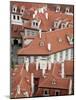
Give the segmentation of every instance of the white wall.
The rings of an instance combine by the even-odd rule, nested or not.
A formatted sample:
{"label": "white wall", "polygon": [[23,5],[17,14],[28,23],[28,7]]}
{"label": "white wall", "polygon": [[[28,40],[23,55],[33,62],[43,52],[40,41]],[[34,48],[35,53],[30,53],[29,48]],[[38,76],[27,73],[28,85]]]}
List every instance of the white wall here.
{"label": "white wall", "polygon": [[[31,36],[36,36],[38,32],[39,31],[29,29],[25,29],[25,36],[29,36],[30,35]],[[28,35],[28,34],[29,34],[29,35]]]}
{"label": "white wall", "polygon": [[[23,24],[21,16],[23,15],[11,14],[11,24],[23,25],[21,24]],[[19,16],[19,20],[18,21],[17,16]],[[15,19],[12,17],[15,16]]]}

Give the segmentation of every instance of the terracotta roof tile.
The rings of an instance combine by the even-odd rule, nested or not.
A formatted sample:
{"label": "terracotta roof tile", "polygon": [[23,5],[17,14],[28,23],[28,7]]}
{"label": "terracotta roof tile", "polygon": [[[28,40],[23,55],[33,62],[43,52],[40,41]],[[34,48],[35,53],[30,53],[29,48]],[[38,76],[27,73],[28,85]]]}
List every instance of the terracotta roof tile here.
{"label": "terracotta roof tile", "polygon": [[23,29],[24,28],[20,25],[16,25],[12,24],[11,27],[11,37],[14,38],[21,38],[21,34],[20,33]]}
{"label": "terracotta roof tile", "polygon": [[[66,35],[72,36],[73,34],[73,29],[71,28],[66,28],[68,29],[55,30],[57,31],[50,32],[42,33],[42,38],[40,39],[38,35],[29,46],[22,48],[20,50],[19,49],[17,54],[20,55],[47,55],[61,51],[66,49],[71,48],[74,46],[72,45],[71,45],[68,43]],[[49,52],[47,48],[47,44],[50,43],[51,43],[51,51]],[[44,45],[42,48],[40,45],[40,41],[44,41]],[[63,39],[62,40],[62,42],[59,42],[59,38]]]}

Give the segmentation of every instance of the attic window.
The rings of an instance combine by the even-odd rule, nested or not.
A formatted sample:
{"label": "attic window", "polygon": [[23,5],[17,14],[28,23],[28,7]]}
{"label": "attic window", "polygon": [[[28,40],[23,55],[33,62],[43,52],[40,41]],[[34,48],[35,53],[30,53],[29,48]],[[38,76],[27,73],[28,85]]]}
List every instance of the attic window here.
{"label": "attic window", "polygon": [[15,7],[13,10],[15,11]]}
{"label": "attic window", "polygon": [[49,96],[49,89],[44,89],[43,94],[43,96]]}
{"label": "attic window", "polygon": [[23,8],[22,11],[23,13]]}
{"label": "attic window", "polygon": [[38,23],[36,23],[36,26],[38,26]]}
{"label": "attic window", "polygon": [[44,41],[40,41],[40,45],[39,43],[40,47],[42,47],[44,46]]}
{"label": "attic window", "polygon": [[52,81],[52,85],[55,85],[56,84],[56,80],[54,78]]}
{"label": "attic window", "polygon": [[13,19],[16,19],[15,15],[13,15]]}
{"label": "attic window", "polygon": [[35,26],[35,22],[33,22],[34,27]]}
{"label": "attic window", "polygon": [[17,16],[17,20],[19,20],[19,16]]}
{"label": "attic window", "polygon": [[74,43],[74,37],[73,36],[69,37],[71,36],[67,36],[67,39],[70,45]]}
{"label": "attic window", "polygon": [[69,14],[69,10],[70,10],[68,6],[66,9],[66,13],[67,11]]}

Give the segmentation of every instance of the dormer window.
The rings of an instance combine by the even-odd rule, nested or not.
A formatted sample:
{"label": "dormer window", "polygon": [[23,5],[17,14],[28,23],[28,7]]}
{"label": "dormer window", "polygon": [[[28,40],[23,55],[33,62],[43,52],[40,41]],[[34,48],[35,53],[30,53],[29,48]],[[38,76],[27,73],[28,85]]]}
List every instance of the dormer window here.
{"label": "dormer window", "polygon": [[40,47],[42,47],[44,46],[44,41],[40,41],[40,45],[39,43]]}
{"label": "dormer window", "polygon": [[56,84],[56,80],[54,78],[52,81],[52,85],[55,85]]}
{"label": "dormer window", "polygon": [[68,6],[65,11],[67,13],[69,13],[70,9]]}
{"label": "dormer window", "polygon": [[49,89],[44,89],[43,92],[43,96],[49,96]]}
{"label": "dormer window", "polygon": [[59,4],[56,8],[56,12],[60,12],[60,7]]}
{"label": "dormer window", "polygon": [[17,7],[14,5],[12,8],[12,12],[16,12],[17,11]]}
{"label": "dormer window", "polygon": [[22,15],[24,13],[25,9],[24,7],[21,7],[20,12]]}
{"label": "dormer window", "polygon": [[32,23],[32,27],[35,28],[39,28],[39,24],[38,20],[33,20]]}
{"label": "dormer window", "polygon": [[72,45],[74,42],[74,37],[73,36],[69,37],[71,36],[67,36],[67,39],[70,45]]}

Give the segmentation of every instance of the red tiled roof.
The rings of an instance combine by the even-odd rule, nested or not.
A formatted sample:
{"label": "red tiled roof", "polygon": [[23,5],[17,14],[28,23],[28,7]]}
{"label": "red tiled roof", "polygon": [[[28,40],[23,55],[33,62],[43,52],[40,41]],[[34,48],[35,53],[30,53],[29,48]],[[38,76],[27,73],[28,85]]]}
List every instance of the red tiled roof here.
{"label": "red tiled roof", "polygon": [[[35,37],[35,38],[31,44],[29,46],[25,47],[22,48],[18,50],[17,54],[20,55],[47,55],[55,53],[66,49],[71,48],[74,46],[72,45],[71,45],[68,43],[66,35],[72,36],[73,34],[73,29],[71,28],[66,28],[68,29],[63,29],[59,30],[61,29],[54,31],[50,32],[42,33],[42,37],[40,40],[39,36]],[[49,53],[47,46],[48,43],[51,43],[51,50]],[[40,45],[40,41],[43,41],[44,42],[44,46],[42,48]],[[59,42],[59,37],[62,41],[63,42]]]}
{"label": "red tiled roof", "polygon": [[65,61],[64,63],[65,67],[64,71],[65,69],[65,75],[68,75],[72,76],[74,72],[74,64],[73,60],[69,61]]}
{"label": "red tiled roof", "polygon": [[[53,11],[49,11],[48,9],[46,12],[43,13],[37,13],[37,15],[35,16],[35,19],[38,19],[41,20],[41,23],[39,28],[42,29],[42,31],[49,31],[50,28],[52,29],[53,28],[53,24],[55,20],[62,20],[62,21],[64,20],[69,22],[73,21],[73,16],[67,15],[62,13],[57,13]],[[31,27],[31,22],[32,20],[29,21],[28,24],[24,24],[24,26],[25,28],[29,28],[32,29],[32,27]],[[27,16],[26,16],[26,14],[23,15],[26,17],[26,19],[33,19],[33,13],[29,17],[27,13]],[[45,15],[46,12],[48,13],[48,19],[47,20]],[[27,12],[28,13],[28,12]],[[28,17],[27,16],[28,16]]]}
{"label": "red tiled roof", "polygon": [[23,27],[20,25],[16,25],[12,24],[11,27],[11,37],[14,38],[21,38],[20,30],[21,32],[23,30]]}
{"label": "red tiled roof", "polygon": [[[65,89],[69,89],[69,82],[70,80],[66,78],[62,79],[63,78],[57,78],[56,75],[52,75],[51,72],[47,77],[43,78],[45,79],[41,81],[43,82],[40,82],[38,87],[41,88],[52,88]],[[54,81],[53,80],[57,83],[55,84],[51,83]]]}

